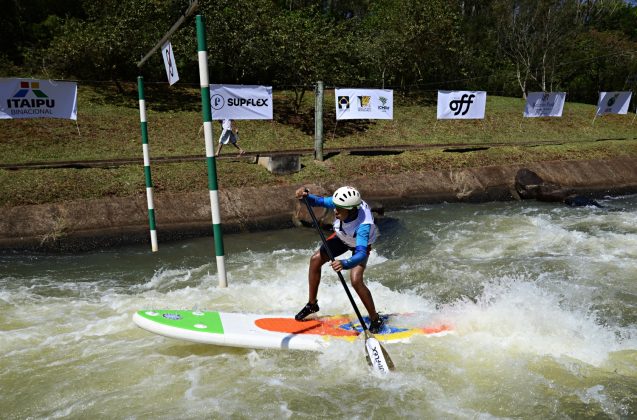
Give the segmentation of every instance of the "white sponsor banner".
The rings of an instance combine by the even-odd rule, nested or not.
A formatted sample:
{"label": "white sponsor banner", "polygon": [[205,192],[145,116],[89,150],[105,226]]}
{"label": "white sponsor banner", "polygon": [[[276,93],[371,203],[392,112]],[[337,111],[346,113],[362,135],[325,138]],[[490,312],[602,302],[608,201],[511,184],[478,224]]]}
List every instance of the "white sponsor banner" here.
{"label": "white sponsor banner", "polygon": [[485,91],[438,91],[437,114],[437,119],[484,119],[486,104],[486,98],[487,96]]}
{"label": "white sponsor banner", "polygon": [[171,43],[167,41],[162,47],[162,54],[169,83],[171,86],[179,80],[179,77],[177,69],[173,51]]}
{"label": "white sponsor banner", "polygon": [[213,120],[231,119],[236,120],[269,120],[273,119],[272,86],[244,85],[227,85],[213,84],[210,91],[212,116]]}
{"label": "white sponsor banner", "polygon": [[336,120],[355,119],[393,119],[393,90],[373,89],[335,89],[336,115]]}
{"label": "white sponsor banner", "polygon": [[564,105],[566,96],[566,92],[532,92],[527,95],[527,100],[523,116],[528,118],[537,117],[561,117],[562,115]]}
{"label": "white sponsor banner", "polygon": [[620,92],[600,92],[597,110],[597,115],[610,114],[627,114],[632,94],[630,91],[624,91]]}
{"label": "white sponsor banner", "polygon": [[31,79],[0,79],[0,119],[35,118],[56,118],[77,120],[77,83]]}

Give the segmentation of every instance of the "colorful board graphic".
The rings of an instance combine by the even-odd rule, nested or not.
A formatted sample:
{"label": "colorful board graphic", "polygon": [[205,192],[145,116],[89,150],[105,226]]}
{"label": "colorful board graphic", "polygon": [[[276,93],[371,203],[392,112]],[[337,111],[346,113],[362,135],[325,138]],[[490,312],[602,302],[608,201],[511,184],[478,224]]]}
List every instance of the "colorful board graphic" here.
{"label": "colorful board graphic", "polygon": [[[295,350],[320,350],[327,347],[335,340],[355,341],[362,330],[355,317],[344,315],[320,317],[315,319],[301,322],[285,316],[217,312],[213,311],[163,310],[142,310],[133,314],[133,321],[140,327],[150,332],[172,338],[200,343],[249,348],[275,348]],[[451,326],[443,324],[435,324],[419,327],[413,327],[413,315],[407,314],[384,315],[385,325],[382,331],[375,335],[380,342],[404,342],[417,335],[432,336],[443,335],[453,331]]]}

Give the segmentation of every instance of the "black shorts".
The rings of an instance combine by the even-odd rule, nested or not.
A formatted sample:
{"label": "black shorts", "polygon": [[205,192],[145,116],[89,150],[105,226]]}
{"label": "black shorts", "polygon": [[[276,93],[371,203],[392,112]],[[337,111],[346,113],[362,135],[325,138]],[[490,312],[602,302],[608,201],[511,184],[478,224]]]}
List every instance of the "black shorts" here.
{"label": "black shorts", "polygon": [[[347,245],[334,233],[327,238],[326,242],[334,258],[343,254],[348,251],[354,252],[355,248]],[[325,247],[325,245],[321,245],[320,250],[321,254],[329,258],[329,255]],[[368,258],[371,251],[371,245],[368,245],[367,252],[367,256]],[[366,265],[367,258],[360,264]]]}

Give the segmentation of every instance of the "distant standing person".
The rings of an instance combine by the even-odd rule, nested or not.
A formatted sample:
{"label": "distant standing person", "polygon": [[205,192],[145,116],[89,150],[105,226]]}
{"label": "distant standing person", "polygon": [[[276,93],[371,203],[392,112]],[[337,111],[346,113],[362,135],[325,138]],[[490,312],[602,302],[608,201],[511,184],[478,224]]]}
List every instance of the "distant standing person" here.
{"label": "distant standing person", "polygon": [[230,143],[239,150],[239,156],[243,155],[245,152],[238,144],[238,136],[239,132],[235,125],[233,120],[227,119],[221,120],[222,130],[219,140],[219,144],[215,156],[218,157],[224,144]]}

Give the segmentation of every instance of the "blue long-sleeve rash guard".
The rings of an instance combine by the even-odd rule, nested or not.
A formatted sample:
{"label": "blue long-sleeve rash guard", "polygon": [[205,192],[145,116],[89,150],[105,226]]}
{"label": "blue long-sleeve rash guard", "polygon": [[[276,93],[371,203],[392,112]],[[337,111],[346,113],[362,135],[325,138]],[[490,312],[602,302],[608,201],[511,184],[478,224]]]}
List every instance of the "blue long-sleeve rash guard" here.
{"label": "blue long-sleeve rash guard", "polygon": [[[351,269],[365,260],[367,256],[368,243],[371,226],[370,224],[360,224],[356,231],[356,245],[351,258],[340,260],[344,269]],[[306,197],[310,205],[314,207],[323,207],[332,209],[336,208],[332,197],[324,197],[308,194]]]}

